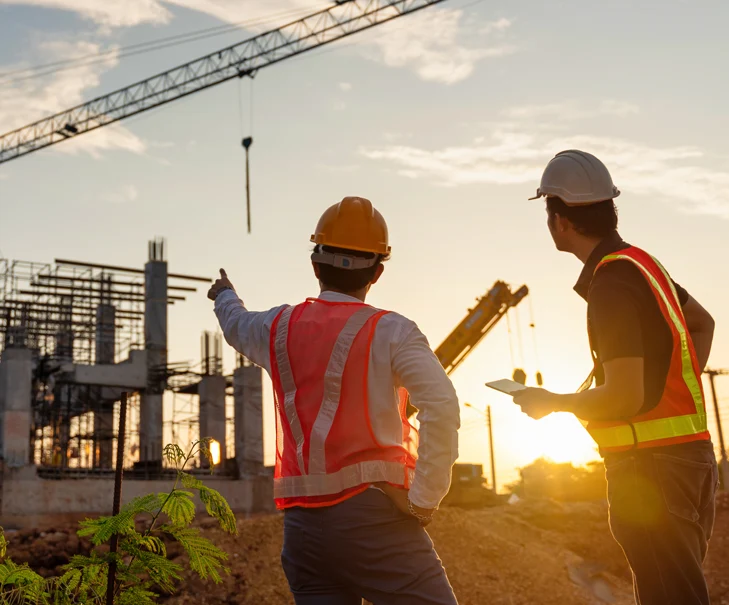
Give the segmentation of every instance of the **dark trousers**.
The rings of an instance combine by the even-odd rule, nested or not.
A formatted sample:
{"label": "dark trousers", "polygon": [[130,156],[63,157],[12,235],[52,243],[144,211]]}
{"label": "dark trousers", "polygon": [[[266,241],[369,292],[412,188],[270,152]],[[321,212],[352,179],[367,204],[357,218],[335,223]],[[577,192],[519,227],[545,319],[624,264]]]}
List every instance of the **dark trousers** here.
{"label": "dark trousers", "polygon": [[661,448],[605,457],[611,531],[624,552],[632,570],[636,602],[640,605],[710,605],[709,594],[702,567],[714,523],[715,511],[714,499],[718,484],[718,469],[711,444],[707,442],[706,447],[677,448]]}
{"label": "dark trousers", "polygon": [[363,597],[376,605],[458,605],[443,567],[426,532],[415,519],[401,512],[383,492],[368,488],[363,493],[335,506],[314,509],[292,508],[285,511],[282,565],[297,605],[360,605]]}

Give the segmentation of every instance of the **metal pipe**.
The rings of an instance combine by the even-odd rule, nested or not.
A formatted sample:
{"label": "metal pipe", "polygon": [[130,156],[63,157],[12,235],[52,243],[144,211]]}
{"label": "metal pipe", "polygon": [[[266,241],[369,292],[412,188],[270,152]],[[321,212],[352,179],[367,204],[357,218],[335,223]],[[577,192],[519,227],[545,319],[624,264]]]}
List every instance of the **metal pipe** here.
{"label": "metal pipe", "polygon": [[[124,454],[125,438],[127,403],[127,394],[125,391],[121,396],[119,428],[117,438],[117,454],[112,516],[116,516],[120,512]],[[109,565],[106,600],[106,605],[114,605],[116,570],[117,568],[116,561],[112,560]],[[118,549],[118,534],[114,534],[111,539],[110,544],[110,553],[115,554]]]}

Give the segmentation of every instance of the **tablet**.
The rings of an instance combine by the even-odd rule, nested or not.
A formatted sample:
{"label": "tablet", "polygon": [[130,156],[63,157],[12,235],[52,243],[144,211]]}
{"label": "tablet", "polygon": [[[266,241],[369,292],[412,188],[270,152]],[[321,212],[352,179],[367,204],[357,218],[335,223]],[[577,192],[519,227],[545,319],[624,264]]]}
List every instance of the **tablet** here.
{"label": "tablet", "polygon": [[509,379],[504,379],[486,383],[486,386],[506,394],[510,395],[518,391],[523,390],[527,388],[526,386]]}

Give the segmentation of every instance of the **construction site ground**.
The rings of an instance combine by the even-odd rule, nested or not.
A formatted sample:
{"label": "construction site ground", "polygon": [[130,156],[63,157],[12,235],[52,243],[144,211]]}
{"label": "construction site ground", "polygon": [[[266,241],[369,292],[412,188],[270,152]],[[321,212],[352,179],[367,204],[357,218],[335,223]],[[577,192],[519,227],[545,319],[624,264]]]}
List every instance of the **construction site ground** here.
{"label": "construction site ground", "polygon": [[[612,603],[619,605],[633,603],[630,574],[620,549],[610,535],[607,520],[607,506],[603,503],[559,503],[551,501],[527,501],[516,504],[478,510],[443,509],[430,530],[461,605],[566,605]],[[279,558],[282,540],[282,517],[278,514],[239,519],[239,535],[234,537],[223,533],[211,519],[202,516],[196,522],[210,538],[230,554],[230,574],[218,585],[200,581],[189,573],[178,594],[163,598],[170,605],[281,605],[294,603],[288,593]],[[67,521],[32,529],[17,530],[5,529],[10,542],[8,553],[16,562],[26,562],[45,575],[55,574],[70,555],[88,550],[88,543],[76,539],[74,524]],[[718,508],[716,528],[706,565],[713,605],[729,605],[729,499],[722,499]],[[169,555],[184,562],[184,555],[171,544]]]}

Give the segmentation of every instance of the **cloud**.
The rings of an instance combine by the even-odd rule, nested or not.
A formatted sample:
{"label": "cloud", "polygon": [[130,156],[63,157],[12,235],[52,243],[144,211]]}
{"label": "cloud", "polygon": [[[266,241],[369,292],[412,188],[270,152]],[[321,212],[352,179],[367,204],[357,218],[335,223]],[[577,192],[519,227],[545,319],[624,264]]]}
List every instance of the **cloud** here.
{"label": "cloud", "polygon": [[[0,134],[23,126],[45,116],[53,114],[82,103],[87,96],[87,92],[98,87],[103,73],[118,63],[117,54],[111,53],[103,62],[84,66],[74,70],[58,72],[48,78],[19,80],[0,86],[0,106],[4,110],[0,114]],[[120,149],[135,153],[143,153],[147,147],[144,141],[119,124],[112,124],[67,141],[56,147],[59,151],[74,154],[84,151],[98,157],[100,152],[112,149]],[[56,40],[43,42],[36,50],[40,58],[56,60],[99,52],[100,48],[98,44],[86,41],[74,41]]]}
{"label": "cloud", "polygon": [[127,203],[135,201],[138,197],[138,189],[133,185],[126,185],[116,192],[110,192],[105,194],[102,198],[102,200],[108,203],[117,204]]}
{"label": "cloud", "polygon": [[[368,43],[376,49],[373,57],[391,67],[408,67],[414,70],[422,80],[448,84],[453,84],[468,78],[473,72],[477,63],[484,59],[501,57],[511,54],[516,50],[514,46],[504,44],[487,47],[483,46],[471,47],[464,45],[462,41],[465,37],[462,23],[463,11],[454,9],[432,9],[407,17],[407,24],[403,27],[389,27],[386,35],[367,38]],[[512,23],[504,19],[500,27],[502,32]]]}
{"label": "cloud", "polygon": [[121,1],[107,0],[0,0],[0,5],[9,4],[37,6],[74,12],[98,24],[113,27],[130,26],[142,23],[167,23],[171,17],[171,13],[158,0],[125,0]]}
{"label": "cloud", "polygon": [[[237,0],[0,0],[0,4],[38,6],[77,13],[82,17],[106,28],[128,27],[146,23],[151,24],[166,24],[171,20],[173,15],[167,7],[173,5],[208,14],[223,21],[232,22],[253,21],[276,17],[281,23],[290,20],[295,13],[308,9],[313,12],[322,6],[320,2],[313,0],[248,0],[244,2]],[[270,24],[273,19],[265,19]]]}
{"label": "cloud", "polygon": [[648,195],[669,201],[680,210],[729,218],[729,167],[716,167],[716,158],[710,157],[701,148],[694,146],[656,146],[618,137],[589,135],[557,136],[553,133],[535,132],[525,124],[520,130],[509,124],[509,128],[493,128],[487,136],[477,139],[469,145],[447,147],[435,150],[403,145],[362,148],[360,153],[371,160],[385,162],[406,178],[426,179],[439,185],[452,187],[475,184],[523,185],[525,197],[535,189],[545,165],[554,154],[565,149],[583,149],[595,154],[607,164],[617,185],[626,193]]}
{"label": "cloud", "polygon": [[347,92],[351,91],[353,87],[351,83],[345,82],[341,82],[339,85],[340,90]]}
{"label": "cloud", "polygon": [[490,35],[496,33],[502,33],[511,27],[513,23],[511,20],[505,18],[501,18],[497,20],[487,23],[479,29],[479,33],[483,35]]}
{"label": "cloud", "polygon": [[587,107],[575,101],[567,101],[549,104],[517,106],[503,111],[502,115],[508,118],[519,119],[555,118],[563,120],[579,120],[611,115],[619,117],[625,117],[639,113],[639,106],[622,101],[610,100],[603,100],[593,106]]}

